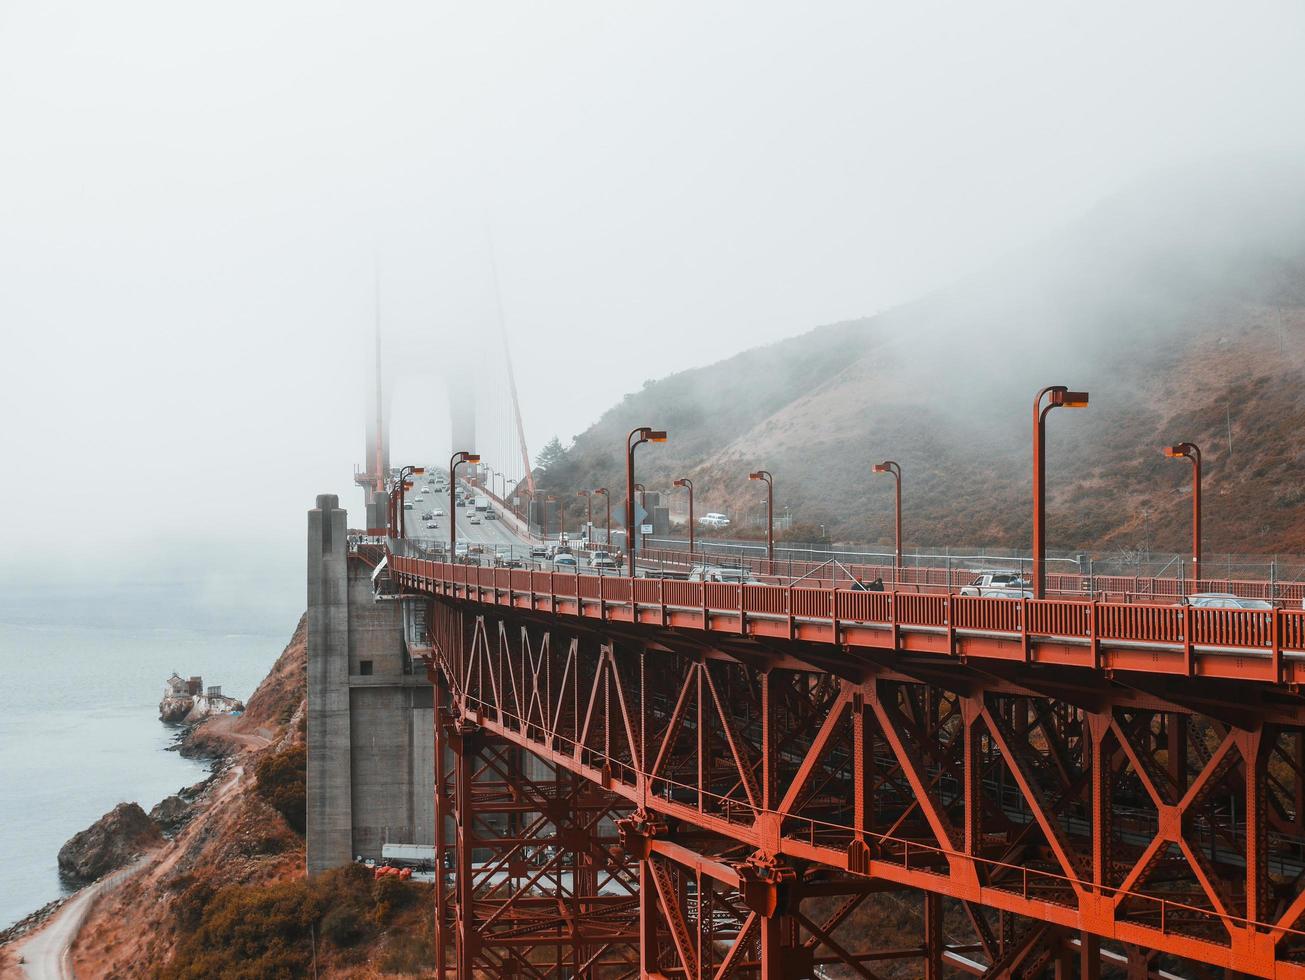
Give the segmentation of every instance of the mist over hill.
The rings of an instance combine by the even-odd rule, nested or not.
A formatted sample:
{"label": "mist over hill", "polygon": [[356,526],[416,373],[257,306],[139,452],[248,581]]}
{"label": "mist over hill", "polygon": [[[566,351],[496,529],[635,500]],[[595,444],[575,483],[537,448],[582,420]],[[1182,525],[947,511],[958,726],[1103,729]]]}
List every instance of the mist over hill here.
{"label": "mist over hill", "polygon": [[666,489],[676,476],[694,479],[698,509],[760,514],[758,485],[747,480],[749,470],[767,467],[775,476],[777,514],[790,507],[799,538],[823,523],[835,540],[882,544],[892,540],[892,480],[870,474],[871,464],[890,457],[902,464],[906,544],[1027,547],[1030,533],[1032,399],[1041,386],[1058,383],[1092,392],[1088,410],[1052,412],[1048,431],[1051,548],[1186,550],[1190,524],[1189,470],[1161,454],[1163,445],[1196,441],[1205,452],[1206,552],[1305,554],[1305,168],[1298,159],[1270,163],[1237,161],[1156,176],[1111,198],[1057,234],[916,302],[863,319],[835,324],[704,367],[647,383],[607,412],[540,476],[543,487],[571,501],[569,525],[580,519],[575,490],[603,485],[624,489],[623,439],[641,423],[669,429],[670,442],[639,450],[638,478],[651,489]]}

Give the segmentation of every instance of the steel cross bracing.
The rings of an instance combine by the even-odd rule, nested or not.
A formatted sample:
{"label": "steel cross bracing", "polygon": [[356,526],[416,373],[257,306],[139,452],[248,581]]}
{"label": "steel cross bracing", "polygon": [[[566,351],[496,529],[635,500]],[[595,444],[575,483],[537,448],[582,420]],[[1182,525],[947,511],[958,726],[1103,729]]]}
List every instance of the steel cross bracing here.
{"label": "steel cross bracing", "polygon": [[[631,614],[629,597],[601,601],[602,617],[578,609],[577,582],[553,583],[549,594],[480,583],[481,569],[390,559],[403,587],[430,596],[431,666],[440,710],[437,779],[440,974],[447,976],[869,977],[1218,976],[1225,970],[1262,977],[1305,978],[1305,705],[1292,684],[1155,674],[912,648],[905,633],[894,650],[837,642],[823,634],[767,635],[735,613],[675,624],[672,605]],[[633,583],[592,577],[608,589]]]}

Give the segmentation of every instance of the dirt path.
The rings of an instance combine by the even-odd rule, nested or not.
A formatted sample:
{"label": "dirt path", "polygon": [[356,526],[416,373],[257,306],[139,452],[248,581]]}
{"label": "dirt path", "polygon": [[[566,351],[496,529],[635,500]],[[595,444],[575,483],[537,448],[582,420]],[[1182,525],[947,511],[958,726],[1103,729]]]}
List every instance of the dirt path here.
{"label": "dirt path", "polygon": [[71,899],[37,932],[16,947],[16,951],[23,959],[23,968],[26,976],[35,980],[71,980],[74,976],[72,968],[70,950],[84,921],[99,897],[116,888],[148,864],[152,856],[148,854],[137,859],[134,863],[111,874],[82,889]]}
{"label": "dirt path", "polygon": [[[131,864],[81,889],[67,902],[38,930],[13,947],[14,953],[22,957],[24,974],[32,980],[74,980],[71,950],[85,921],[99,899],[139,872],[157,875],[167,872],[182,855],[184,849],[170,845],[143,855]],[[240,784],[245,774],[244,765],[232,766],[228,777],[216,788],[209,805],[215,805],[232,794]],[[224,736],[253,748],[269,744],[263,736],[225,732]]]}

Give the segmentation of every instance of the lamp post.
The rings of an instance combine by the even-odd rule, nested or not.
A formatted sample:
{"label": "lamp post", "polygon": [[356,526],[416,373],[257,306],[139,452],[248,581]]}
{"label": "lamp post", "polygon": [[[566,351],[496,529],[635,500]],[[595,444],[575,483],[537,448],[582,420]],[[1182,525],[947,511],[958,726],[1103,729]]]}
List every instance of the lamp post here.
{"label": "lamp post", "polygon": [[[410,475],[422,475],[425,471],[423,467],[409,465],[401,468],[395,484],[391,492],[391,507],[396,511],[397,521],[391,519],[391,527],[397,526],[399,539],[406,537],[406,522],[404,506],[406,490],[412,487],[412,483],[407,480]],[[397,508],[393,507],[396,494],[398,504]]]}
{"label": "lamp post", "polygon": [[606,504],[606,530],[605,547],[610,552],[611,525],[611,502],[610,493],[606,487],[594,489],[593,494],[604,496]]}
{"label": "lamp post", "polygon": [[691,562],[694,553],[695,537],[693,491],[693,482],[686,478],[674,480],[674,486],[687,488],[688,492],[688,545]]}
{"label": "lamp post", "polygon": [[901,469],[898,463],[892,460],[888,460],[873,466],[873,473],[889,473],[895,478],[895,572],[899,575],[902,565],[902,531],[901,508]]}
{"label": "lamp post", "polygon": [[1033,495],[1034,499],[1033,526],[1033,573],[1032,592],[1035,599],[1043,599],[1045,591],[1045,422],[1047,414],[1055,407],[1086,408],[1089,400],[1088,392],[1071,391],[1065,386],[1049,386],[1040,390],[1035,398],[1033,409]]}
{"label": "lamp post", "polygon": [[456,557],[456,470],[458,465],[465,463],[476,464],[480,462],[480,455],[466,451],[452,453],[449,465],[449,516],[450,536],[449,561],[453,562]]}
{"label": "lamp post", "polygon": [[749,480],[764,480],[767,485],[767,548],[768,574],[774,574],[773,564],[774,560],[773,509],[773,477],[767,470],[759,470],[749,474]]}
{"label": "lamp post", "polygon": [[633,579],[635,571],[634,488],[634,452],[637,446],[649,442],[658,443],[667,441],[667,433],[663,430],[655,430],[645,425],[631,430],[627,437],[627,487],[626,514],[628,574]]}
{"label": "lamp post", "polygon": [[592,535],[592,496],[591,491],[586,489],[577,492],[577,496],[583,496],[586,500],[586,523],[584,536],[587,544]]}
{"label": "lamp post", "polygon": [[1165,448],[1164,455],[1170,458],[1188,458],[1192,463],[1193,485],[1192,489],[1193,519],[1192,532],[1193,536],[1192,551],[1193,558],[1192,593],[1199,592],[1201,554],[1201,452],[1198,446],[1189,442],[1185,442]]}

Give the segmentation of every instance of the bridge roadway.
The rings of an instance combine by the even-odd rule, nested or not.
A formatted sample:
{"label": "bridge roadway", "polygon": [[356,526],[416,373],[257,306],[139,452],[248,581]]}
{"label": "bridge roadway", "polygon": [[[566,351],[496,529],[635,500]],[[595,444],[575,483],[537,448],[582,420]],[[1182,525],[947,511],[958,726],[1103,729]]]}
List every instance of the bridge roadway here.
{"label": "bridge roadway", "polygon": [[[1132,603],[974,598],[949,595],[690,582],[495,568],[391,556],[390,570],[403,590],[429,601],[433,681],[446,712],[442,735],[455,760],[436,794],[441,826],[451,821],[464,850],[492,844],[483,811],[514,786],[556,786],[532,806],[553,813],[554,838],[503,841],[508,851],[584,861],[584,833],[565,825],[554,801],[587,785],[585,800],[622,828],[622,852],[640,877],[626,911],[639,917],[614,932],[611,877],[548,929],[532,931],[540,881],[473,905],[463,884],[439,896],[440,943],[461,977],[504,967],[522,946],[569,948],[568,957],[609,957],[613,977],[633,963],[644,976],[805,976],[836,962],[865,977],[877,959],[919,955],[923,977],[941,977],[942,963],[985,976],[1037,976],[1043,964],[1079,962],[1085,976],[1099,976],[1101,958],[1128,964],[1129,976],[1201,976],[1200,963],[1258,976],[1305,978],[1300,861],[1305,833],[1305,611],[1209,610]],[[923,901],[925,936],[913,952],[879,950],[846,932],[845,916],[883,888],[905,889]],[[555,775],[555,784],[513,766],[511,747],[526,749]],[[946,909],[972,923],[968,942],[940,939]],[[816,906],[839,896],[838,913]]]}

